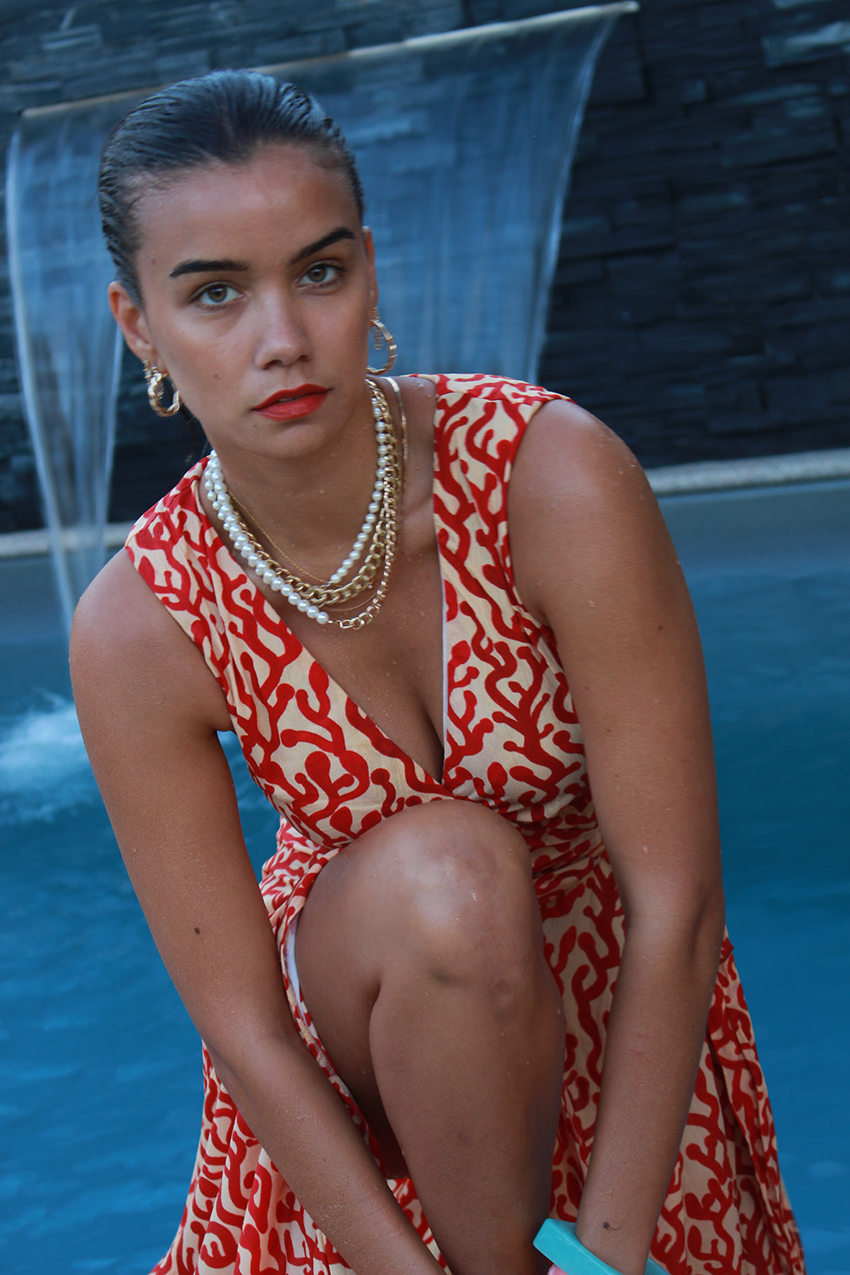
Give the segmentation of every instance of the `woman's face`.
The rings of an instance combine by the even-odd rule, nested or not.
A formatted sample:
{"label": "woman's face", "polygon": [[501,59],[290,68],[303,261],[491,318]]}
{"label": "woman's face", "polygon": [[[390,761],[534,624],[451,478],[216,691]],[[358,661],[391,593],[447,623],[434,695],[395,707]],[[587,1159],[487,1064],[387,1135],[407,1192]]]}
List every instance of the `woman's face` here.
{"label": "woman's face", "polygon": [[222,456],[236,448],[283,458],[309,452],[336,434],[363,409],[369,314],[377,299],[370,233],[361,228],[356,205],[342,169],[321,166],[307,148],[275,144],[262,147],[246,163],[211,165],[188,172],[162,189],[148,188],[135,207],[142,239],[136,262],[141,289],[141,310],[118,283],[110,287],[112,309],[134,353],[164,368]]}

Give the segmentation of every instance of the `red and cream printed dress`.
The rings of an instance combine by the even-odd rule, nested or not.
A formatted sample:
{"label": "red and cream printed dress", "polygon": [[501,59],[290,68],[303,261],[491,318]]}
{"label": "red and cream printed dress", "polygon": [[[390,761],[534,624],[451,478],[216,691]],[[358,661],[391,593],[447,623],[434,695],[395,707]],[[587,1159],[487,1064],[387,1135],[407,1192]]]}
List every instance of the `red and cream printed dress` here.
{"label": "red and cream printed dress", "polygon": [[[506,522],[507,485],[522,431],[540,405],[557,396],[522,383],[489,376],[436,376],[434,513],[444,590],[444,767],[441,776],[430,776],[375,725],[305,650],[225,547],[198,503],[203,461],[133,527],[126,547],[141,576],[200,649],[227,697],[230,715],[253,777],[282,816],[276,852],[265,865],[261,889],[280,952],[291,1010],[303,1037],[368,1141],[369,1132],[324,1051],[286,972],[285,936],[323,865],[362,832],[406,806],[447,798],[483,803],[517,825],[528,845],[545,932],[547,957],[562,993],[567,1026],[561,1117],[553,1163],[552,1214],[575,1220],[592,1145],[606,1027],[623,941],[622,911],[595,817],[578,721],[552,638],[527,614],[513,587]],[[779,1174],[773,1122],[746,1006],[727,940],[724,949],[688,1123],[652,1252],[671,1275],[804,1275],[800,1241]],[[302,1207],[249,1129],[216,1076],[204,1049],[205,1097],[201,1138],[188,1198],[176,1239],[154,1273],[340,1275],[349,1268]],[[391,1183],[396,1198],[425,1241],[436,1249],[409,1178]]]}

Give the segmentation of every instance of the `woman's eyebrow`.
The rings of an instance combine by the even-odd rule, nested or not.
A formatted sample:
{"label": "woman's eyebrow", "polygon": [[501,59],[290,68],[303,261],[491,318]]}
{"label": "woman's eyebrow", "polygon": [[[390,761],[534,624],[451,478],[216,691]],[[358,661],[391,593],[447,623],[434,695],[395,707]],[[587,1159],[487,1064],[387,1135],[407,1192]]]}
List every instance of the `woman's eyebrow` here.
{"label": "woman's eyebrow", "polygon": [[320,239],[302,249],[290,259],[289,264],[292,265],[328,247],[339,240],[346,239],[355,240],[356,236],[352,230],[346,227],[338,227]]}
{"label": "woman's eyebrow", "polygon": [[186,274],[218,272],[223,271],[247,271],[250,267],[245,263],[226,259],[206,260],[192,259],[181,263],[170,272],[169,278],[175,278]]}
{"label": "woman's eyebrow", "polygon": [[[169,278],[175,278],[187,274],[232,271],[246,272],[251,268],[247,263],[226,259],[203,260],[199,259],[191,259],[180,263],[169,273]],[[321,238],[300,250],[290,259],[289,264],[294,264],[330,246],[334,243],[344,239],[354,240],[356,236],[350,228],[338,227]]]}

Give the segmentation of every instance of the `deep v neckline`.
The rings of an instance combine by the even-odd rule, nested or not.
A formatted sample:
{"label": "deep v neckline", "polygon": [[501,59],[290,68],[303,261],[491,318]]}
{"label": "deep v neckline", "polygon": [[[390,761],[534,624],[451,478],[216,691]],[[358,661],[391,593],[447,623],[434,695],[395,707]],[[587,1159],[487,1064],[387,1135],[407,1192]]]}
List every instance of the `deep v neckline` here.
{"label": "deep v neckline", "polygon": [[221,551],[240,569],[249,588],[260,600],[267,618],[283,628],[296,649],[296,659],[305,660],[318,668],[326,679],[334,695],[354,707],[359,715],[368,723],[371,730],[385,742],[394,753],[407,759],[422,779],[444,790],[447,770],[449,675],[450,664],[447,647],[446,602],[446,580],[437,512],[437,475],[436,422],[439,397],[438,392],[435,401],[435,436],[434,461],[431,500],[431,516],[435,534],[441,587],[441,661],[442,763],[439,777],[433,776],[426,767],[395,742],[327,670],[291,629],[238,559],[233,555],[208,516],[200,498],[200,486],[206,466],[198,472],[193,485],[193,500],[204,530],[204,539],[216,558]]}

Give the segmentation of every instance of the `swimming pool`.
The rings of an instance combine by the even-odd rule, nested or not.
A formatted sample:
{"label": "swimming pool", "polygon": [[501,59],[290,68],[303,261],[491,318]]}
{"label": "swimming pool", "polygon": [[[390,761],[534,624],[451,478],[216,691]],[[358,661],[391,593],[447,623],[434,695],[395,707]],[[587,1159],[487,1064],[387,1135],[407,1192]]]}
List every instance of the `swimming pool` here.
{"label": "swimming pool", "polygon": [[[44,559],[0,563],[0,881],[5,917],[0,944],[0,1115],[3,1129],[0,1171],[0,1267],[5,1275],[62,1275],[67,1271],[143,1275],[164,1252],[176,1228],[191,1171],[200,1119],[201,1088],[198,1040],[147,934],[85,762],[70,703],[62,640]],[[692,588],[706,650],[719,768],[729,926],[750,1005],[776,1116],[783,1172],[803,1230],[811,1275],[850,1275],[850,854],[850,482],[840,481],[771,489],[665,498],[662,504]],[[255,865],[267,856],[277,821],[234,757],[246,835]]]}

